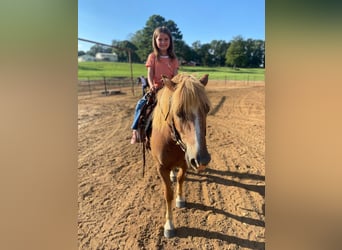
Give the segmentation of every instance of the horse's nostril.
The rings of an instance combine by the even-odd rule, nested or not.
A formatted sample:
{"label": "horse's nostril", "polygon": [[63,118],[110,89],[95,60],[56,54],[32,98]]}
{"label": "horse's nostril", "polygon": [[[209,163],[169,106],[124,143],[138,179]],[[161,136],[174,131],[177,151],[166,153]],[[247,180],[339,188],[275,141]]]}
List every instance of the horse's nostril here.
{"label": "horse's nostril", "polygon": [[190,162],[193,167],[198,167],[198,163],[197,162],[195,159],[191,159]]}
{"label": "horse's nostril", "polygon": [[196,163],[197,161],[198,163],[198,165],[208,165],[211,160],[211,158],[210,154],[206,152],[206,153],[198,155]]}

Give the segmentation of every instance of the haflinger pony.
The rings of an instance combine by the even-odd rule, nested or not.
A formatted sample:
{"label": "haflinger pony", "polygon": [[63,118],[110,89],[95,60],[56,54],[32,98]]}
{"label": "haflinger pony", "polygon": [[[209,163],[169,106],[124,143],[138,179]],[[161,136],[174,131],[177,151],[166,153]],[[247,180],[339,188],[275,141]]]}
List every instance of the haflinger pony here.
{"label": "haflinger pony", "polygon": [[199,80],[193,76],[185,73],[180,73],[171,80],[163,76],[164,88],[159,91],[157,97],[157,104],[154,110],[152,125],[152,132],[150,140],[151,154],[158,164],[158,170],[162,180],[163,184],[166,203],[166,222],[164,226],[164,236],[168,238],[175,236],[175,230],[173,222],[172,209],[173,191],[171,187],[170,173],[176,166],[179,170],[177,175],[176,196],[176,207],[185,207],[185,198],[183,192],[183,185],[187,168],[191,167],[198,171],[203,171],[211,159],[207,149],[206,140],[206,117],[210,108],[210,102],[205,91],[205,87],[208,81],[208,75],[206,75]]}

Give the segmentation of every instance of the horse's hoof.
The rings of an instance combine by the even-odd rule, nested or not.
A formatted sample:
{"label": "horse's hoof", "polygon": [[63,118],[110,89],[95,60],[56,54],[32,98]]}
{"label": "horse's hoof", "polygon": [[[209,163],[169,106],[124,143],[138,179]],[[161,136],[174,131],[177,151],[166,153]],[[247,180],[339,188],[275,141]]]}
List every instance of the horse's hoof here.
{"label": "horse's hoof", "polygon": [[167,238],[171,238],[175,236],[176,234],[175,229],[164,229],[164,236]]}
{"label": "horse's hoof", "polygon": [[176,200],[176,207],[179,208],[184,208],[185,206],[185,201],[183,200]]}

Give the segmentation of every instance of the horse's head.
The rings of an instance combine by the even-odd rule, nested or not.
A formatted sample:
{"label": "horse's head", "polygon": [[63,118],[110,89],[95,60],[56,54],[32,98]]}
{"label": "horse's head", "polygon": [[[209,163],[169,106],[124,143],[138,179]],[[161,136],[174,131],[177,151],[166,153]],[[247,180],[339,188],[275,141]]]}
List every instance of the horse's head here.
{"label": "horse's head", "polygon": [[212,158],[208,152],[206,142],[206,118],[210,108],[210,102],[205,91],[205,87],[208,81],[208,75],[206,75],[199,80],[192,76],[187,74],[182,73],[177,75],[171,80],[163,76],[164,83],[173,93],[170,102],[170,119],[174,132],[174,137],[178,137],[179,143],[182,144],[185,152],[185,157],[188,165],[199,171],[204,170]]}

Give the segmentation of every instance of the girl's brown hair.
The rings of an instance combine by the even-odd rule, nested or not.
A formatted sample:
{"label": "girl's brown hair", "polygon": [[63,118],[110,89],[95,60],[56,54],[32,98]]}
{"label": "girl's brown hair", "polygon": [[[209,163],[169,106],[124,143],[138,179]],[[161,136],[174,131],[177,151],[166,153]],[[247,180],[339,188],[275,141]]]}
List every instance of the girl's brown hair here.
{"label": "girl's brown hair", "polygon": [[160,54],[159,50],[157,46],[156,39],[159,35],[161,32],[169,36],[170,42],[169,48],[167,49],[167,53],[168,55],[172,60],[176,58],[176,56],[174,52],[174,47],[172,35],[168,28],[164,26],[163,26],[155,29],[152,38],[152,44],[154,52],[154,53],[159,61],[160,55]]}

